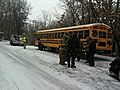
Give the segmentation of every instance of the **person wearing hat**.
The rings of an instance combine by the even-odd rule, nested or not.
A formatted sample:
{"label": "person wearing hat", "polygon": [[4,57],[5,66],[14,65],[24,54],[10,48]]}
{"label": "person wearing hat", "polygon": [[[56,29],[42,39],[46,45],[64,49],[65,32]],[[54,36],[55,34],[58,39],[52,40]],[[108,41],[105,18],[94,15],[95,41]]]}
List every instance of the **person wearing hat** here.
{"label": "person wearing hat", "polygon": [[80,40],[78,39],[76,34],[72,34],[74,35],[71,35],[67,42],[67,46],[68,56],[68,67],[76,68],[74,67],[76,67],[75,64],[75,60],[77,52],[78,47],[79,49]]}

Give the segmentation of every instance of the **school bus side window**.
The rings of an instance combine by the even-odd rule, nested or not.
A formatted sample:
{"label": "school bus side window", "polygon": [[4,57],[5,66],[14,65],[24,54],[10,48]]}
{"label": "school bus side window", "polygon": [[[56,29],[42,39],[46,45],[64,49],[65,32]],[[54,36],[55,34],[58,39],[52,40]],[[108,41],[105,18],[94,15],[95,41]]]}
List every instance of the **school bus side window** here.
{"label": "school bus side window", "polygon": [[83,38],[83,31],[79,31],[79,37],[82,38]]}
{"label": "school bus side window", "polygon": [[61,33],[61,38],[63,38],[64,34],[64,32]]}
{"label": "school bus side window", "polygon": [[84,37],[86,37],[84,38],[89,37],[89,30],[85,30]]}
{"label": "school bus side window", "polygon": [[65,35],[68,35],[68,32],[65,32]]}
{"label": "school bus side window", "polygon": [[96,30],[95,30],[92,31],[92,36],[96,37],[97,35],[98,37],[97,32]]}
{"label": "school bus side window", "polygon": [[100,30],[99,35],[99,37],[102,38],[106,38],[106,32],[101,32]]}
{"label": "school bus side window", "polygon": [[39,37],[41,38],[41,33],[39,36],[36,37]]}
{"label": "school bus side window", "polygon": [[73,35],[73,32],[69,32],[69,35]]}
{"label": "school bus side window", "polygon": [[74,31],[74,33],[76,36],[78,32],[76,31]]}
{"label": "school bus side window", "polygon": [[54,33],[52,33],[51,36],[51,38],[54,38]]}
{"label": "school bus side window", "polygon": [[41,34],[41,38],[43,38],[43,36],[45,35]]}
{"label": "school bus side window", "polygon": [[58,38],[60,38],[60,33],[58,33]]}
{"label": "school bus side window", "polygon": [[42,34],[42,38],[45,38],[45,34]]}
{"label": "school bus side window", "polygon": [[108,38],[112,38],[111,33],[108,33]]}
{"label": "school bus side window", "polygon": [[55,38],[57,38],[57,33],[53,34],[55,35]]}
{"label": "school bus side window", "polygon": [[49,32],[47,35],[47,38],[49,38]]}
{"label": "school bus side window", "polygon": [[49,38],[51,38],[51,34],[49,32],[48,37]]}
{"label": "school bus side window", "polygon": [[47,34],[45,34],[45,38],[47,38]]}

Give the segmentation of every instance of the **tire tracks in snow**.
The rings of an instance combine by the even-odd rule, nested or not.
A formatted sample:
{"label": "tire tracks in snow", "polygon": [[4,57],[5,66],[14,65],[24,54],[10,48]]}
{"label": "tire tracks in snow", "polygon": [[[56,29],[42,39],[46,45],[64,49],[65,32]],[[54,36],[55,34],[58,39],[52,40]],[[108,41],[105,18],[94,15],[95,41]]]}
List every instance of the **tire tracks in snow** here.
{"label": "tire tracks in snow", "polygon": [[[27,61],[27,58],[19,56],[18,54],[17,56],[17,53],[10,51],[8,51],[10,50],[5,47],[1,48],[3,50],[2,53],[7,55],[8,57],[12,58],[13,61],[21,63],[24,67],[31,68],[33,68],[31,69],[38,73],[38,75],[40,75],[46,80],[49,82],[50,82],[57,86],[61,88],[61,90],[69,90],[67,89],[71,90],[75,89],[76,90],[82,90],[82,89],[71,84],[72,85],[70,85],[66,83],[64,83],[60,80],[49,74],[49,73],[42,70],[31,63],[32,62]],[[14,80],[11,81],[15,84],[16,88],[18,88],[18,90],[19,90],[19,87],[16,85]]]}

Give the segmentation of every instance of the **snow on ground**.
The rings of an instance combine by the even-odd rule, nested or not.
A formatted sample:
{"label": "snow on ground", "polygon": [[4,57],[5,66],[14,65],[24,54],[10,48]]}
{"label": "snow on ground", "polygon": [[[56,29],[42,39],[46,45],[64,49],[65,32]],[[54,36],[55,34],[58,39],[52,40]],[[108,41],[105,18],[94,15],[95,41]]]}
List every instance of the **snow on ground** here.
{"label": "snow on ground", "polygon": [[115,57],[106,56],[102,55],[95,54],[95,57],[108,60],[112,60],[111,61],[115,59]]}
{"label": "snow on ground", "polygon": [[[9,45],[9,42],[0,42],[1,45],[5,45],[3,47],[8,51],[7,54],[16,60],[20,60],[18,61],[24,64],[29,62],[29,65],[33,66],[42,72],[44,71],[49,75],[45,75],[43,76],[54,82],[60,86],[62,86],[58,89],[57,85],[55,88],[54,84],[52,84],[48,82],[48,84],[51,84],[54,88],[53,90],[91,90],[120,90],[120,82],[109,76],[109,74],[108,70],[110,61],[108,60],[104,61],[105,60],[99,61],[95,61],[95,67],[91,67],[86,64],[85,61],[86,60],[81,60],[80,62],[76,61],[76,68],[69,68],[65,65],[59,65],[59,55],[56,53],[44,51],[37,50],[37,47],[31,46],[27,46],[27,49],[23,49],[23,47],[19,46],[13,46]],[[4,74],[0,67],[0,87],[3,87],[7,85],[10,81],[6,81],[6,78],[8,78],[3,75]],[[25,79],[25,82],[29,82],[31,80],[26,80],[24,75],[20,73],[19,74],[21,74],[21,78],[20,76],[19,79]],[[43,90],[52,90],[52,88],[50,86],[49,89],[40,89]],[[30,68],[33,72],[31,72],[34,77],[34,69]],[[56,77],[57,82],[53,80],[52,77]],[[27,75],[31,79],[35,82],[34,80],[31,76]],[[6,87],[1,90],[8,90],[7,87]],[[96,56],[103,58],[103,56],[97,55]],[[34,90],[36,90],[32,88],[32,89],[29,88],[29,90]],[[0,58],[4,56],[0,54]],[[110,57],[110,60],[114,59],[111,57]],[[26,90],[22,88],[21,88],[20,90]],[[104,55],[104,58],[109,58],[109,57],[105,57]],[[13,90],[18,90],[16,89],[10,89]],[[18,75],[17,73],[13,73],[17,75]],[[60,82],[64,82],[64,86],[63,83]],[[15,60],[14,63],[15,61],[17,65],[17,63]],[[4,52],[2,51],[0,51],[0,52]],[[28,67],[30,67],[29,66],[25,66]],[[21,69],[24,70],[24,69],[25,68]],[[47,77],[51,76],[50,77],[50,78]],[[19,59],[16,58],[18,57]],[[43,81],[45,82],[44,79]],[[19,83],[18,80],[17,82]],[[21,61],[20,59],[21,57]],[[38,77],[37,75],[36,77]],[[14,78],[13,76],[12,78]],[[62,87],[64,88],[61,88]]]}

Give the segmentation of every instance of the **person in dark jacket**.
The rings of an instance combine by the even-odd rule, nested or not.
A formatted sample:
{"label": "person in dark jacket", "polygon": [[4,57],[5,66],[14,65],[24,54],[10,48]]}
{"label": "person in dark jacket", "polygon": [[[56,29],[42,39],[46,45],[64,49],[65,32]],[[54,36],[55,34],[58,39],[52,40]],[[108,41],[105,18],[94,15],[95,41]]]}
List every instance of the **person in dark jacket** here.
{"label": "person in dark jacket", "polygon": [[80,42],[80,38],[78,38],[78,44],[79,42],[78,47],[76,52],[77,56],[76,54],[77,61],[80,61],[81,57],[82,45],[81,40]]}
{"label": "person in dark jacket", "polygon": [[89,52],[89,64],[90,66],[94,66],[94,56],[96,49],[96,43],[95,39],[91,40],[93,39],[90,39]]}
{"label": "person in dark jacket", "polygon": [[69,59],[68,60],[68,67],[72,66],[70,67],[74,68],[76,67],[75,64],[76,52],[79,47],[80,42],[78,41],[80,41],[77,37],[77,35],[73,34],[75,35],[70,36],[70,37],[67,42],[67,47]]}
{"label": "person in dark jacket", "polygon": [[90,38],[88,36],[87,38],[86,41],[87,39],[86,44],[86,59],[87,59],[86,63],[89,63],[90,59],[89,55],[90,53],[89,48],[90,42]]}
{"label": "person in dark jacket", "polygon": [[111,75],[116,75],[116,78],[120,80],[120,72],[119,74],[120,70],[120,58],[115,58],[110,64],[110,66],[109,71]]}

